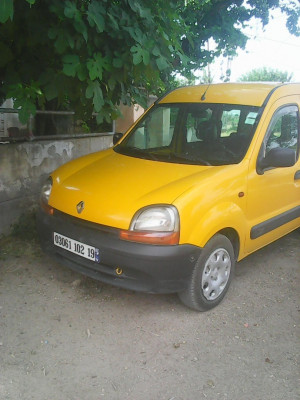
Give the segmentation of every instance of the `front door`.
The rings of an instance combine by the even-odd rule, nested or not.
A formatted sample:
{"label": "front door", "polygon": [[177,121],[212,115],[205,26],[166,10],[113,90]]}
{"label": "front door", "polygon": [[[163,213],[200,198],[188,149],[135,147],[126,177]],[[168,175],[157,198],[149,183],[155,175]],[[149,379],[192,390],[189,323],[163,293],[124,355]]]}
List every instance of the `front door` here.
{"label": "front door", "polygon": [[263,141],[261,145],[260,153],[266,154],[273,148],[277,147],[293,149],[295,151],[296,161],[295,165],[291,167],[270,168],[261,174],[256,170],[257,157],[252,160],[249,175],[247,199],[247,219],[249,222],[245,251],[249,253],[273,241],[294,229],[300,225],[300,174],[299,145],[299,108],[296,102],[296,97],[291,96],[291,100],[288,104],[286,99],[277,101],[271,108],[269,114],[270,121]]}

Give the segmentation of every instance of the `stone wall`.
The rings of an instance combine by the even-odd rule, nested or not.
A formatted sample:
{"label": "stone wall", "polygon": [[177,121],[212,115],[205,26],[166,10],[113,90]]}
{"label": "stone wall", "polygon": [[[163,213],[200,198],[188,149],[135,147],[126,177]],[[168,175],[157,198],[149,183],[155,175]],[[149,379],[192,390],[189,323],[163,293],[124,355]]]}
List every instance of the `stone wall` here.
{"label": "stone wall", "polygon": [[41,186],[46,177],[56,168],[70,160],[86,154],[106,149],[112,145],[112,134],[95,134],[93,135],[79,135],[75,137],[55,137],[32,140],[33,141],[12,143],[6,142],[0,142],[0,234],[4,234],[9,233],[11,226],[18,218],[25,211],[38,204],[38,200]]}

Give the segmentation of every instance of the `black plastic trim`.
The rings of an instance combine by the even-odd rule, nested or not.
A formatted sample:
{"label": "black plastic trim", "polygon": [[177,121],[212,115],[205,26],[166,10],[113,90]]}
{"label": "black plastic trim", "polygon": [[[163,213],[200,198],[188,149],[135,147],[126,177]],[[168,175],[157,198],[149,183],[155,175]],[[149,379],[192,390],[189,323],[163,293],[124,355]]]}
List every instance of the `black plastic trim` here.
{"label": "black plastic trim", "polygon": [[[154,245],[131,242],[119,239],[118,229],[92,223],[75,218],[56,211],[53,216],[46,214],[43,210],[39,210],[37,217],[37,226],[42,249],[62,264],[80,273],[109,284],[128,289],[152,293],[175,293],[184,290],[187,286],[196,262],[203,250],[199,247],[187,244],[177,245]],[[65,236],[98,248],[100,253],[100,263],[94,262],[58,247],[53,244],[53,232],[57,232]],[[117,273],[118,269],[122,271],[121,275]]]}
{"label": "black plastic trim", "polygon": [[295,219],[300,217],[300,206],[298,206],[281,214],[268,220],[261,223],[251,228],[250,237],[252,239],[256,239],[287,223],[292,221]]}
{"label": "black plastic trim", "polygon": [[283,84],[279,84],[272,89],[270,91],[266,97],[262,105],[263,108],[265,108],[270,98],[275,91],[279,88],[286,85],[285,83],[281,83]]}

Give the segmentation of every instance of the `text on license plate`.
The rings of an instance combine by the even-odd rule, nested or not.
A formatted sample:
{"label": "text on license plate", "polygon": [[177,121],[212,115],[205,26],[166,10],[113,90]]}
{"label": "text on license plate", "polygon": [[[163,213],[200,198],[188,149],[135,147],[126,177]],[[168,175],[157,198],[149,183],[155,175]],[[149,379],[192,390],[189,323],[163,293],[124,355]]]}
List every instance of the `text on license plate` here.
{"label": "text on license plate", "polygon": [[99,249],[96,248],[75,240],[55,232],[54,231],[53,237],[54,245],[55,245],[75,254],[79,255],[85,258],[99,263],[100,261],[100,256]]}

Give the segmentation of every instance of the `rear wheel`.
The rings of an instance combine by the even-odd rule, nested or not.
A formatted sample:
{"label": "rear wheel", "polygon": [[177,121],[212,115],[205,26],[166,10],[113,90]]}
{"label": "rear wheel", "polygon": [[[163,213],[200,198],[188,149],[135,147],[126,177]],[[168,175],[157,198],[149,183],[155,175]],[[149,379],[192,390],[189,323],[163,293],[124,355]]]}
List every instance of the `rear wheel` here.
{"label": "rear wheel", "polygon": [[218,305],[224,297],[229,287],[234,272],[235,264],[235,257],[233,247],[229,239],[223,235],[217,234],[209,240],[196,263],[187,288],[178,294],[182,302],[188,307],[198,311],[206,311]]}

